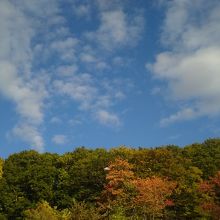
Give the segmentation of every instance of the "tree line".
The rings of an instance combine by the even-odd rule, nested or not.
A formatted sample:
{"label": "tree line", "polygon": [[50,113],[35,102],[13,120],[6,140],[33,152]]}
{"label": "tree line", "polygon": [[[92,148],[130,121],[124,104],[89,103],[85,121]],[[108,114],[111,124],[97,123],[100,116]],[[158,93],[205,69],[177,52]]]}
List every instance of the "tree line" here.
{"label": "tree line", "polygon": [[153,148],[132,148],[123,146],[107,150],[103,148],[91,149],[80,147],[62,155],[51,153],[41,153],[31,150],[13,154],[4,160],[0,158],[0,219],[21,219],[70,220],[109,219],[114,220],[137,219],[184,219],[220,219],[220,139],[209,139],[201,143],[197,143],[183,147],[171,145]]}

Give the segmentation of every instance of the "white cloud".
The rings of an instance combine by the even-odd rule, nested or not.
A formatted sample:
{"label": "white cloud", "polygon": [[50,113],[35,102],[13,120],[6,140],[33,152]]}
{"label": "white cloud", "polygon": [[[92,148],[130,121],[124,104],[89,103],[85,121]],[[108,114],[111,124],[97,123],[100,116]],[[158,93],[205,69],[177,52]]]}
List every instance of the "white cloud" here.
{"label": "white cloud", "polygon": [[7,60],[9,62],[15,64],[13,65],[18,65],[22,62],[24,70],[28,71],[30,67],[30,61],[32,56],[31,52],[30,45],[31,38],[33,34],[33,31],[25,17],[21,11],[17,10],[15,6],[8,1],[1,1],[0,14],[0,41],[0,60],[3,61]]}
{"label": "white cloud", "polygon": [[[31,0],[20,0],[18,3],[14,4],[16,7],[18,9],[24,12],[24,14],[28,13],[32,14],[31,15],[29,19],[30,20],[37,18],[39,19],[43,19],[44,23],[42,24],[44,24],[51,21],[49,20],[52,19],[54,21],[57,17],[60,18],[59,14],[60,10],[57,3],[59,2],[55,0],[37,0],[39,1]],[[46,20],[44,19],[46,18],[50,18],[50,19]]]}
{"label": "white cloud", "polygon": [[[117,101],[125,97],[123,91],[112,83],[111,89],[106,89],[95,74],[79,74],[79,69],[85,65],[92,66],[93,70],[103,70],[110,68],[106,61],[106,57],[99,53],[99,49],[82,36],[81,39],[76,38],[62,14],[62,7],[59,7],[60,0],[28,0],[14,1],[0,0],[0,93],[10,100],[14,102],[16,112],[19,117],[16,124],[14,126],[13,133],[31,145],[30,147],[43,151],[44,146],[43,131],[40,130],[40,126],[44,125],[45,111],[50,103],[47,106],[46,101],[53,99],[58,94],[70,97],[77,102],[81,111],[88,111],[94,117],[99,116],[99,121],[105,125],[104,121],[115,122],[112,124],[119,124],[119,120],[111,108]],[[110,1],[105,7],[101,1],[96,1],[95,8],[98,3],[98,15],[101,20],[101,24],[97,31],[90,33],[92,40],[96,42],[100,41],[103,48],[132,45],[139,39],[143,23],[143,16],[136,14],[130,17],[124,12],[122,7],[116,7],[119,1]],[[90,1],[85,1],[85,5],[82,5],[76,9],[79,17],[90,13],[91,5]],[[50,121],[53,123],[58,122],[54,119]]]}
{"label": "white cloud", "polygon": [[216,0],[208,2],[201,0],[194,2],[189,0],[179,1],[176,0],[169,3],[163,30],[162,38],[162,42],[172,49],[168,52],[164,52],[157,55],[155,63],[152,65],[147,65],[153,73],[155,78],[166,81],[168,85],[169,97],[175,101],[183,101],[187,107],[180,108],[178,112],[166,118],[161,120],[161,124],[167,124],[182,120],[187,120],[202,116],[211,116],[220,114],[220,86],[220,67],[219,63],[220,57],[220,47],[219,43],[220,35],[220,30],[219,26],[220,20],[220,3]]}
{"label": "white cloud", "polygon": [[50,122],[54,124],[58,124],[62,123],[62,120],[60,118],[55,116],[56,117],[52,117],[50,120]]}
{"label": "white cloud", "polygon": [[69,37],[63,40],[56,40],[53,42],[52,42],[50,46],[52,50],[55,50],[63,61],[73,61],[76,57],[75,58],[76,54],[75,56],[76,51],[76,47],[79,41],[78,40],[78,39],[71,37]]}
{"label": "white cloud", "polygon": [[160,93],[161,92],[161,88],[159,87],[154,87],[151,91],[152,96],[153,95],[156,95]]}
{"label": "white cloud", "polygon": [[61,80],[58,80],[54,81],[54,86],[56,90],[62,94],[70,96],[72,99],[80,103],[80,109],[84,109],[85,110],[90,109],[95,97],[97,96],[97,91],[96,87],[91,84],[93,84],[93,80],[92,80],[90,75],[88,74],[83,74],[81,75],[72,77],[71,79],[68,79],[68,82],[65,82]]}
{"label": "white cloud", "polygon": [[119,9],[123,8],[123,6],[129,1],[125,0],[121,1],[122,0],[110,0],[112,1],[106,0],[96,0],[96,3],[97,5],[101,12],[102,11],[106,11]]}
{"label": "white cloud", "polygon": [[[20,117],[20,122],[13,128],[13,133],[21,138],[31,144],[32,147],[40,151],[43,150],[44,143],[43,138],[39,129],[39,125],[43,122],[44,116],[43,107],[44,109],[44,101],[48,94],[46,87],[47,81],[47,77],[42,76],[40,73],[36,74],[32,72],[32,67],[34,60],[34,55],[32,41],[34,37],[37,33],[36,29],[45,25],[40,21],[46,17],[46,20],[55,20],[57,11],[56,3],[53,1],[49,1],[39,0],[41,1],[23,0],[17,3],[5,0],[2,0],[0,3],[0,92],[6,97],[14,102],[16,107],[16,111]],[[50,7],[50,10],[45,10],[47,7],[49,3]],[[33,15],[30,17],[27,15],[29,14]]]}
{"label": "white cloud", "polygon": [[90,4],[86,3],[87,4],[75,5],[73,7],[73,11],[76,16],[80,18],[89,18],[91,12],[91,8]]}
{"label": "white cloud", "polygon": [[89,63],[93,63],[97,61],[97,60],[93,55],[86,53],[82,53],[80,56],[81,61],[84,62]]}
{"label": "white cloud", "polygon": [[23,78],[19,77],[16,71],[16,66],[11,63],[5,62],[0,62],[0,90],[4,95],[12,100],[16,103],[16,108],[18,113],[25,119],[35,124],[40,124],[43,120],[43,114],[42,110],[43,106],[43,101],[47,94],[46,90],[42,86],[40,79],[31,81],[25,82]]}
{"label": "white cloud", "polygon": [[188,120],[192,119],[197,116],[197,114],[193,109],[189,108],[186,108],[172,115],[167,118],[165,118],[160,121],[160,125],[163,126],[165,126],[178,121]]}
{"label": "white cloud", "polygon": [[116,113],[110,113],[112,108],[118,100],[125,98],[125,95],[121,89],[121,84],[119,81],[113,82],[114,81],[103,80],[100,84],[100,81],[96,81],[90,74],[78,74],[73,77],[68,79],[68,81],[58,80],[54,81],[54,89],[62,95],[66,95],[75,101],[79,103],[79,110],[89,112],[96,119],[102,124],[106,125],[109,124],[117,126],[120,125],[120,120]]}
{"label": "white cloud", "polygon": [[124,66],[125,64],[125,59],[122,57],[117,56],[115,57],[114,57],[112,62],[113,62],[114,65],[119,66]]}
{"label": "white cloud", "polygon": [[108,64],[104,61],[105,57],[102,56],[102,52],[100,57],[100,52],[97,50],[93,48],[89,45],[84,45],[82,49],[83,50],[80,54],[80,60],[83,64],[89,68],[87,69],[91,71],[91,67],[92,67],[96,70],[104,70],[109,68]]}
{"label": "white cloud", "polygon": [[95,67],[99,70],[105,70],[110,68],[108,64],[106,62],[102,61],[99,61],[97,62]]}
{"label": "white cloud", "polygon": [[78,126],[82,124],[83,123],[83,119],[79,117],[75,117],[75,118],[69,120],[68,123],[72,126]]}
{"label": "white cloud", "polygon": [[54,42],[51,44],[51,48],[62,52],[70,48],[73,48],[78,42],[78,40],[74,38],[69,37],[69,38],[66,39],[62,41],[61,40]]}
{"label": "white cloud", "polygon": [[58,145],[62,145],[66,143],[67,143],[68,140],[66,135],[58,134],[56,136],[55,134],[52,138],[52,142],[53,142]]}
{"label": "white cloud", "polygon": [[97,31],[88,33],[85,35],[89,38],[88,39],[96,41],[98,45],[108,50],[112,50],[116,48],[119,48],[123,46],[132,46],[136,45],[138,41],[141,37],[141,32],[143,31],[144,21],[143,17],[141,14],[135,15],[131,18],[128,17],[123,10],[119,9],[114,10],[110,11],[105,11],[101,12],[101,23]]}
{"label": "white cloud", "polygon": [[15,127],[14,128],[12,132],[13,132],[13,134],[28,142],[31,146],[30,147],[35,149],[39,151],[39,152],[43,152],[44,150],[44,141],[41,134],[40,133],[36,127],[30,124],[23,123],[25,124],[20,124]]}
{"label": "white cloud", "polygon": [[121,122],[119,118],[116,114],[108,112],[109,111],[104,110],[100,110],[96,112],[96,116],[99,122],[105,125],[110,126],[120,126],[121,124]]}
{"label": "white cloud", "polygon": [[190,51],[188,52],[198,49],[202,47],[206,47],[215,46],[219,38],[220,34],[220,30],[218,27],[220,16],[220,5],[219,1],[215,0],[211,1],[199,0],[195,2],[187,0],[181,1],[176,0],[169,3],[165,21],[164,22],[162,41],[165,45],[175,46],[175,51],[185,52]]}
{"label": "white cloud", "polygon": [[126,95],[121,91],[116,91],[114,96],[115,96],[116,99],[122,99],[126,98]]}
{"label": "white cloud", "polygon": [[77,65],[73,64],[74,65],[62,65],[58,67],[57,66],[56,72],[61,76],[72,76],[76,73],[78,69]]}

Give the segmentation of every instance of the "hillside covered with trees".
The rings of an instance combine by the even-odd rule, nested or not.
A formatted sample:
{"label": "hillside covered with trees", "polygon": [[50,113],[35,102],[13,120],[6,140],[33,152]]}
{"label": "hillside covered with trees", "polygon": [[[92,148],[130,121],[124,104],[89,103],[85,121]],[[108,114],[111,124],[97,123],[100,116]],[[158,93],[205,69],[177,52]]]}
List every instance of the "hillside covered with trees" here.
{"label": "hillside covered with trees", "polygon": [[50,153],[41,154],[33,150],[12,154],[6,160],[0,159],[0,219],[39,219],[56,220],[61,219],[72,220],[121,219],[220,219],[220,139],[210,139],[201,144],[197,143],[182,148],[172,145],[153,148],[132,148],[124,146],[107,150],[103,148],[91,149],[80,147],[71,152],[61,155]]}

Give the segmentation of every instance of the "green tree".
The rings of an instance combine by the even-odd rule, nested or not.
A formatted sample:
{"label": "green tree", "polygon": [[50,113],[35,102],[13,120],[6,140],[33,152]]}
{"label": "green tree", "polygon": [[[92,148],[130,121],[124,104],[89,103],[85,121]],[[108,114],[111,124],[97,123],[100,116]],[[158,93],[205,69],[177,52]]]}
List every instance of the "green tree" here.
{"label": "green tree", "polygon": [[70,209],[69,210],[70,214],[69,216],[69,220],[97,220],[102,219],[101,215],[99,213],[98,209],[93,206],[90,205],[85,203],[86,202],[78,202],[75,200],[72,205]]}
{"label": "green tree", "polygon": [[[63,174],[67,176],[59,183],[61,184],[59,188],[60,190],[64,190],[71,198],[75,198],[79,201],[87,201],[91,202],[96,200],[103,188],[105,181],[105,175],[104,168],[108,162],[108,153],[103,149],[90,150],[83,148],[78,148],[72,153],[68,154],[68,160],[64,166]],[[66,157],[67,155],[63,155]]]}
{"label": "green tree", "polygon": [[0,158],[0,180],[2,178],[3,172],[3,168],[4,160]]}
{"label": "green tree", "polygon": [[36,208],[29,209],[25,211],[24,212],[24,219],[27,220],[57,220],[61,219],[61,218],[58,211],[53,209],[49,204],[49,203],[45,201],[41,201],[43,202],[38,203],[36,207]]}
{"label": "green tree", "polygon": [[5,160],[4,167],[3,177],[0,183],[0,206],[3,213],[7,213],[8,218],[15,218],[21,216],[22,211],[41,200],[45,200],[47,199],[50,203],[54,204],[54,190],[56,187],[56,182],[57,170],[55,166],[56,160],[56,156],[51,154],[40,154],[34,151],[25,151],[20,153],[11,155],[8,159]]}
{"label": "green tree", "polygon": [[171,207],[167,207],[166,210],[167,216],[172,219],[177,215],[181,218],[194,218],[199,215],[197,209],[199,205],[199,198],[197,190],[199,184],[202,179],[202,171],[197,167],[193,164],[192,159],[185,154],[185,149],[182,149],[176,146],[170,146],[172,145],[151,149],[145,149],[141,148],[135,152],[135,155],[131,162],[134,164],[134,171],[137,176],[143,179],[154,176],[158,176],[168,178],[176,182],[177,184],[177,188],[172,196],[175,204]]}
{"label": "green tree", "polygon": [[219,169],[220,171],[220,139],[208,139],[202,144],[193,144],[184,148],[184,155],[192,160],[193,166],[195,166],[199,168],[203,173],[203,178],[208,179],[209,179],[209,176],[213,176]]}
{"label": "green tree", "polygon": [[201,217],[201,216],[198,210],[199,204],[199,200],[198,187],[200,183],[202,180],[201,175],[202,177],[202,173],[200,169],[196,167],[191,166],[187,167],[183,171],[177,179],[176,177],[177,186],[176,190],[172,196],[172,198],[174,202],[174,206],[168,208],[168,217],[173,218],[178,215],[177,219],[197,219]]}

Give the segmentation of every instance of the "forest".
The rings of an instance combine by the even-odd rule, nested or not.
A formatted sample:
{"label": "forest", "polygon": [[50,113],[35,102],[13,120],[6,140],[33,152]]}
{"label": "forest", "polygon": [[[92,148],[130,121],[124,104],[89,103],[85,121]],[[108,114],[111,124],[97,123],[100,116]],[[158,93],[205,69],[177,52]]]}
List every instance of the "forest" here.
{"label": "forest", "polygon": [[109,149],[102,148],[90,149],[83,147],[76,148],[62,155],[51,153],[41,153],[31,150],[15,153],[0,161],[0,220],[10,219],[55,220],[93,220],[104,219],[117,220],[132,219],[136,220],[143,219],[151,220],[162,219],[201,219],[220,220],[220,139],[209,139],[201,143],[196,143],[183,147],[171,145],[149,148],[140,147],[136,148],[121,146]]}

